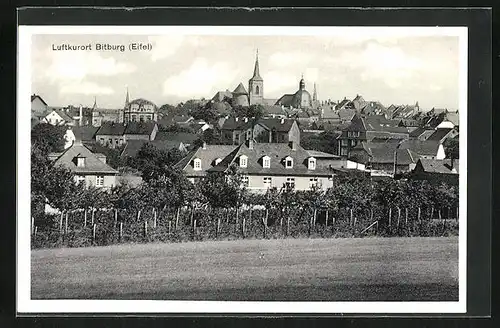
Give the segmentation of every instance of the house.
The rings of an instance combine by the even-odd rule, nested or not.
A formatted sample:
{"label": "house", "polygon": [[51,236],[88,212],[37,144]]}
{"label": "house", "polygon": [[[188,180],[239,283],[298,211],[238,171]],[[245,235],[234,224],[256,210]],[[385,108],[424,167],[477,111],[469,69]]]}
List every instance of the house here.
{"label": "house", "polygon": [[427,140],[423,141],[417,140],[404,140],[399,147],[402,149],[408,149],[415,153],[419,155],[420,158],[427,159],[439,159],[437,160],[444,159],[446,156],[445,151],[442,143],[438,140]]}
{"label": "house", "polygon": [[98,154],[94,153],[82,143],[82,141],[77,139],[75,142],[61,153],[54,153],[49,155],[49,158],[53,160],[55,165],[60,165],[69,168],[75,175],[75,182],[83,182],[86,187],[94,186],[100,188],[111,188],[117,184],[117,179],[118,171],[106,164],[106,156],[102,154]]}
{"label": "house", "polygon": [[285,112],[281,106],[273,105],[263,105],[263,117],[266,118],[286,118],[287,116],[286,112]]}
{"label": "house", "polygon": [[104,122],[99,128],[95,134],[95,140],[100,144],[111,148],[115,148],[120,146],[126,142],[126,139],[124,133],[125,129],[125,125],[120,123],[110,122]]}
{"label": "house", "polygon": [[443,182],[448,184],[457,186],[459,182],[459,159],[420,159],[417,163],[412,173],[412,178],[416,180],[426,180],[434,184],[439,184]]}
{"label": "house", "polygon": [[459,134],[458,130],[459,129],[454,127],[440,128],[439,127],[429,136],[428,136],[426,140],[434,141],[438,141],[440,143],[444,143],[447,139],[451,139],[455,137]]}
{"label": "house", "polygon": [[87,125],[85,126],[75,126],[71,128],[76,138],[82,140],[83,143],[92,142],[96,141],[96,135],[99,129],[99,127],[95,127],[91,125]]}
{"label": "house", "polygon": [[179,143],[179,148],[181,143],[187,148],[189,148],[198,140],[200,136],[197,134],[186,132],[168,132],[160,131],[156,134],[155,141],[160,141],[167,140],[173,142]]}
{"label": "house", "polygon": [[365,104],[359,110],[360,113],[364,115],[385,115],[386,111],[386,109],[384,105],[383,105],[378,101],[365,101]]}
{"label": "house", "polygon": [[164,127],[168,127],[176,125],[181,126],[187,127],[195,120],[192,116],[184,114],[180,115],[173,113],[171,113],[167,115],[162,117],[158,122],[158,124]]}
{"label": "house", "polygon": [[171,140],[156,140],[152,141],[142,140],[128,140],[119,156],[135,157],[139,151],[147,142],[159,150],[167,150],[176,149],[182,152],[187,152],[187,147],[181,141]]}
{"label": "house", "polygon": [[243,176],[243,182],[250,192],[264,192],[268,189],[274,187],[280,189],[286,187],[296,190],[307,190],[315,186],[325,189],[332,187],[334,170],[322,164],[318,165],[319,160],[295,142],[285,143],[255,143],[251,139],[237,146],[223,146],[205,145],[191,153],[178,163],[177,167],[183,170],[187,177],[194,182],[205,175],[217,172],[227,173],[234,164]]}
{"label": "house", "polygon": [[388,120],[382,115],[373,115],[364,117],[361,115],[357,114],[352,117],[351,122],[347,127],[343,129],[341,134],[337,139],[339,143],[339,155],[348,159],[351,149],[355,147],[360,143],[364,141],[370,141],[376,137],[400,139],[409,139],[409,130],[405,127],[400,127],[400,120]]}
{"label": "house", "polygon": [[372,176],[393,176],[395,163],[396,163],[396,173],[407,172],[411,171],[415,166],[420,156],[412,150],[407,148],[403,148],[400,146],[402,141],[397,139],[391,139],[393,140],[370,142],[363,142],[352,149],[350,157],[347,164],[347,168],[352,168],[369,171]]}
{"label": "house", "polygon": [[123,134],[126,143],[130,140],[145,140],[150,141],[155,140],[156,135],[158,131],[158,126],[155,122],[147,121],[141,121],[137,122],[131,121],[126,124]]}
{"label": "house", "polygon": [[32,119],[34,119],[38,121],[42,120],[48,113],[46,112],[50,109],[49,108],[47,104],[42,98],[42,97],[36,94],[32,94],[34,95],[31,95],[31,115]]}
{"label": "house", "polygon": [[52,125],[62,125],[75,126],[76,124],[74,118],[70,116],[64,111],[60,109],[52,109],[42,120],[42,122],[51,124]]}
{"label": "house", "polygon": [[[296,121],[292,119],[262,118],[255,123],[253,130],[253,137],[257,142],[264,143],[274,143],[295,141],[296,142],[300,142],[300,130]],[[252,122],[248,118],[230,117],[224,121],[221,128],[222,138],[225,143],[232,144],[239,144],[251,138],[252,138]]]}
{"label": "house", "polygon": [[125,104],[125,108],[123,114],[123,123],[134,122],[139,122],[158,121],[158,109],[157,105],[150,101],[142,98],[135,99],[129,102],[128,98],[129,100],[128,89]]}

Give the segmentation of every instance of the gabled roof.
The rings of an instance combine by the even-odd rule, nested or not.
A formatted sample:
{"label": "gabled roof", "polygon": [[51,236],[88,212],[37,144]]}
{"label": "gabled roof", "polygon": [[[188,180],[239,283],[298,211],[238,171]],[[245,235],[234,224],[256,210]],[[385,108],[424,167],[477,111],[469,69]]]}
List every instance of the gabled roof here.
{"label": "gabled roof", "polygon": [[430,141],[440,141],[454,129],[450,128],[439,128],[441,129],[437,129],[425,140]]}
{"label": "gabled roof", "polygon": [[323,159],[338,159],[342,158],[340,156],[324,152],[313,150],[306,150],[312,158],[313,157]]}
{"label": "gabled roof", "polygon": [[420,162],[424,171],[430,173],[453,174],[459,174],[459,160],[455,159],[453,162],[453,169],[452,167],[450,159],[439,160],[433,159],[419,159]]}
{"label": "gabled roof", "polygon": [[31,102],[33,102],[37,97],[46,107],[47,105],[47,104],[43,99],[41,96],[34,94],[32,95],[31,96]]}
{"label": "gabled roof", "polygon": [[124,134],[145,135],[151,135],[157,123],[153,122],[129,122],[126,126],[124,132]]}
{"label": "gabled roof", "polygon": [[[370,162],[373,163],[383,164],[394,163],[394,149],[384,148],[371,148],[370,158]],[[419,158],[419,156],[408,149],[397,149],[396,152],[397,156],[396,160],[398,165],[406,165],[413,164],[417,162]]]}
{"label": "gabled roof", "polygon": [[[64,121],[68,122],[72,122],[73,120],[73,118],[71,117],[62,110],[58,109],[53,109],[53,113],[54,112],[61,117]],[[50,114],[52,112],[49,112],[46,116]]]}
{"label": "gabled roof", "polygon": [[72,131],[75,136],[76,140],[89,141],[94,140],[96,134],[99,129],[99,127],[95,127],[90,125],[86,126],[78,126],[72,127]]}
{"label": "gabled roof", "polygon": [[281,106],[273,105],[265,105],[263,106],[264,110],[264,114],[267,115],[284,115],[286,114],[283,110]]}
{"label": "gabled roof", "polygon": [[387,119],[382,115],[370,115],[362,118],[366,131],[388,132],[395,133],[409,133],[408,128],[399,126],[400,120],[391,120]]}
{"label": "gabled roof", "polygon": [[295,120],[291,119],[269,118],[262,118],[256,123],[263,126],[267,128],[272,131],[285,132],[289,132],[292,127],[295,121]]}
{"label": "gabled roof", "polygon": [[283,106],[288,107],[292,105],[294,94],[285,94],[279,98],[276,102],[275,105]]}
{"label": "gabled roof", "polygon": [[427,140],[423,141],[419,140],[412,139],[406,140],[401,144],[401,149],[409,149],[414,152],[422,156],[436,156],[440,145],[439,141],[433,141]]}
{"label": "gabled roof", "polygon": [[233,95],[229,90],[225,90],[227,91],[218,91],[212,98],[213,101],[220,102],[224,101],[225,97],[226,98],[232,99]]}
{"label": "gabled roof", "polygon": [[252,125],[251,124],[250,120],[245,121],[245,117],[239,117],[229,116],[223,123],[221,127],[221,130],[243,130],[248,128]]}
{"label": "gabled roof", "polygon": [[[100,160],[98,156],[103,156],[105,155],[92,153],[89,149],[80,142],[76,141],[72,146],[67,149],[55,160],[54,165],[63,165],[67,167],[73,171],[73,172],[82,174],[89,173],[116,174],[119,172]],[[77,157],[85,157],[85,167],[78,167],[74,160]]]}
{"label": "gabled roof", "polygon": [[166,140],[178,142],[181,142],[185,144],[191,144],[199,138],[199,135],[193,133],[183,132],[168,132],[158,131],[155,137],[155,141],[160,140]]}
{"label": "gabled roof", "polygon": [[244,94],[244,95],[248,94],[245,88],[242,83],[239,83],[239,84],[233,92],[233,94],[237,94],[239,95]]}
{"label": "gabled roof", "polygon": [[[214,163],[215,159],[219,158],[223,159],[237,147],[233,145],[206,145],[206,149],[199,147],[189,153],[174,166],[182,170],[183,170],[186,175],[191,176],[203,176],[208,169],[212,168]],[[202,170],[196,171],[193,169],[192,162],[195,158],[199,158],[201,161],[201,166]]]}
{"label": "gabled roof", "polygon": [[143,145],[147,143],[151,144],[159,150],[179,149],[181,145],[182,141],[170,140],[156,140],[152,141],[142,140],[128,140],[120,156],[126,156],[135,157]]}
{"label": "gabled roof", "polygon": [[122,136],[124,133],[125,129],[125,125],[120,123],[110,122],[103,122],[100,127],[96,133],[96,135],[103,135]]}
{"label": "gabled roof", "polygon": [[[326,168],[316,166],[316,170],[309,170],[307,160],[311,156],[310,153],[299,145],[296,145],[296,150],[293,150],[289,144],[285,143],[254,143],[253,149],[248,148],[247,143],[242,143],[226,156],[219,164],[208,170],[208,172],[225,172],[240,156],[244,155],[248,157],[247,168],[239,168],[240,172],[250,174],[288,175],[290,176],[299,175],[329,176],[333,173]],[[261,161],[262,157],[266,155],[270,157],[270,168],[264,168]],[[293,159],[293,168],[285,169],[284,159],[289,156]]]}

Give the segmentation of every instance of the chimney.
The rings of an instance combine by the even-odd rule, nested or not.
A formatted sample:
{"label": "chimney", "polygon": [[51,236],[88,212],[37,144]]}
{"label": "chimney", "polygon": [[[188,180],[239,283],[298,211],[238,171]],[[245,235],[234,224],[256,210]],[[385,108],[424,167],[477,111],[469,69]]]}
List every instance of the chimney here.
{"label": "chimney", "polygon": [[203,150],[206,150],[206,146],[207,146],[206,142],[203,142],[202,147]]}
{"label": "chimney", "polygon": [[296,142],[294,141],[290,141],[289,144],[291,149],[295,151],[297,149],[296,144]]}
{"label": "chimney", "polygon": [[254,143],[253,139],[249,139],[247,143],[249,149],[253,150],[254,148]]}

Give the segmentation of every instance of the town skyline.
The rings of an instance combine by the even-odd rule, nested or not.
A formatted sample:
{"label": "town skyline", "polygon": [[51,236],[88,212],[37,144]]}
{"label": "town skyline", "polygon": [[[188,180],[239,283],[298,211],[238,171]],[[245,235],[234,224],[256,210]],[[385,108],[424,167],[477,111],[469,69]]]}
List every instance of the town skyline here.
{"label": "town skyline", "polygon": [[[319,101],[351,99],[359,94],[367,100],[379,101],[386,106],[393,104],[413,104],[418,101],[423,110],[438,108],[458,109],[459,96],[458,79],[459,64],[458,47],[458,37],[438,36],[416,37],[380,37],[354,38],[332,36],[171,36],[82,35],[35,35],[32,40],[32,94],[39,94],[49,103],[54,106],[81,105],[91,107],[96,97],[98,108],[123,108],[128,87],[130,99],[141,98],[149,99],[159,106],[166,104],[175,105],[190,99],[211,99],[217,91],[233,91],[240,82],[248,89],[248,80],[252,75],[257,49],[259,53],[260,72],[264,80],[264,97],[277,99],[287,93],[294,93],[298,88],[299,80],[304,76],[307,90],[312,93],[316,83]],[[53,51],[54,45],[82,44],[126,45],[132,42],[153,45],[150,51],[120,51],[118,46],[113,50],[97,51],[79,50]]]}

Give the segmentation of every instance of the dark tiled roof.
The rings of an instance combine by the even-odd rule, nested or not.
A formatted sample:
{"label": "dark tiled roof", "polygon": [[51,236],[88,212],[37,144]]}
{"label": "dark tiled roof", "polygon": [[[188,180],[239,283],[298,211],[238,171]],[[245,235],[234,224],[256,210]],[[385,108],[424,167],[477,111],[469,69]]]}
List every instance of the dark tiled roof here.
{"label": "dark tiled roof", "polygon": [[122,136],[124,133],[125,129],[125,125],[120,123],[110,122],[103,122],[102,124],[96,133],[96,135],[103,135]]}
{"label": "dark tiled roof", "polygon": [[419,159],[425,172],[431,173],[454,174],[459,174],[459,160],[455,159],[453,163],[453,170],[452,168],[450,159],[439,160],[433,159]]}
{"label": "dark tiled roof", "polygon": [[221,130],[243,130],[249,128],[251,125],[250,120],[245,121],[245,117],[237,117],[229,116],[224,122],[221,127]]}
{"label": "dark tiled roof", "polygon": [[401,145],[401,149],[409,149],[414,152],[422,156],[436,156],[440,145],[439,141],[432,141],[426,140],[424,141],[412,139],[413,140],[405,140]]}
{"label": "dark tiled roof", "polygon": [[90,125],[88,126],[78,126],[72,127],[72,132],[74,133],[75,137],[77,140],[88,141],[94,140],[96,134],[99,129],[99,127],[90,126]]}
{"label": "dark tiled roof", "polygon": [[179,150],[181,143],[180,141],[170,140],[156,140],[152,141],[140,140],[128,140],[121,154],[122,156],[126,156],[135,157],[141,148],[144,144],[148,143],[160,150],[164,150],[177,149]]}
{"label": "dark tiled roof", "polygon": [[264,114],[271,115],[271,114],[278,115],[283,115],[287,114],[283,111],[282,107],[275,105],[264,105]]}
{"label": "dark tiled roof", "polygon": [[439,128],[441,129],[436,129],[433,134],[432,134],[425,140],[430,141],[440,141],[449,133],[454,129],[451,128]]}
{"label": "dark tiled roof", "polygon": [[293,101],[294,95],[295,94],[285,94],[277,100],[275,104],[280,106],[282,105],[287,107],[291,106]]}
{"label": "dark tiled roof", "polygon": [[[228,145],[206,145],[206,150],[200,147],[190,153],[176,164],[175,167],[183,170],[186,175],[191,176],[203,176],[208,169],[212,168],[215,160],[219,158],[222,160],[238,146]],[[201,171],[195,171],[193,168],[193,160],[198,157],[201,161]]]}
{"label": "dark tiled roof", "polygon": [[[67,167],[76,173],[88,173],[117,174],[118,172],[100,160],[98,156],[104,156],[101,154],[97,154],[93,153],[85,146],[80,142],[75,142],[72,146],[63,152],[55,161],[55,165],[63,165]],[[85,167],[78,167],[76,164],[75,159],[77,156],[81,157],[85,157]]]}
{"label": "dark tiled roof", "polygon": [[233,94],[246,94],[244,95],[248,94],[245,88],[241,82],[235,89],[233,92]]}
{"label": "dark tiled roof", "polygon": [[[308,151],[303,148],[299,145],[296,145],[296,150],[292,150],[291,146],[286,143],[254,143],[253,149],[248,148],[247,144],[243,143],[237,147],[230,153],[216,166],[208,170],[210,172],[225,172],[240,156],[244,155],[248,157],[246,168],[239,168],[240,172],[250,174],[288,175],[329,175],[333,173],[328,169],[316,166],[316,170],[309,170],[307,164],[307,159],[311,156]],[[293,168],[287,169],[284,162],[285,158],[289,156],[293,159]],[[264,168],[262,164],[262,159],[265,155],[270,157],[270,168]]]}
{"label": "dark tiled roof", "polygon": [[311,156],[316,158],[327,159],[339,159],[340,157],[340,156],[324,152],[313,150],[306,150],[309,154]]}
{"label": "dark tiled roof", "polygon": [[129,122],[126,126],[124,132],[124,134],[147,135],[151,135],[157,123],[153,122]]}
{"label": "dark tiled roof", "polygon": [[[370,148],[371,153],[370,159],[371,163],[386,164],[390,163],[394,163],[394,149],[386,148]],[[407,165],[416,163],[419,159],[418,155],[414,153],[408,149],[396,149],[397,159],[397,165]]]}
{"label": "dark tiled roof", "polygon": [[232,99],[233,95],[230,91],[226,90],[228,91],[220,91],[216,93],[212,99],[213,100],[217,102],[222,102],[226,98]]}
{"label": "dark tiled roof", "polygon": [[168,132],[158,131],[155,137],[155,141],[166,140],[178,142],[181,142],[185,144],[191,144],[199,138],[199,135],[193,133],[183,132]]}
{"label": "dark tiled roof", "polygon": [[259,120],[257,124],[259,124],[263,126],[268,128],[270,130],[274,130],[280,132],[289,132],[292,127],[295,121],[292,119],[267,118],[264,118]]}

